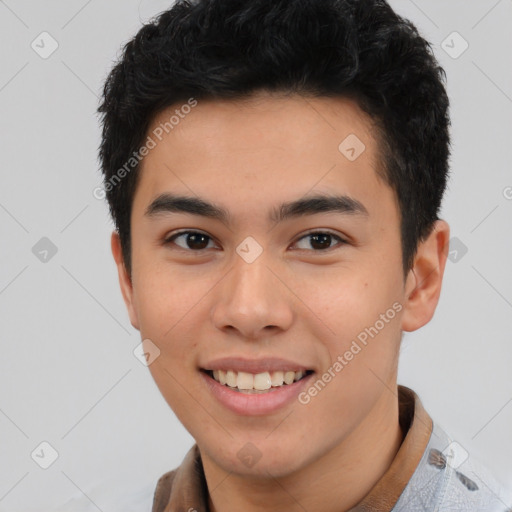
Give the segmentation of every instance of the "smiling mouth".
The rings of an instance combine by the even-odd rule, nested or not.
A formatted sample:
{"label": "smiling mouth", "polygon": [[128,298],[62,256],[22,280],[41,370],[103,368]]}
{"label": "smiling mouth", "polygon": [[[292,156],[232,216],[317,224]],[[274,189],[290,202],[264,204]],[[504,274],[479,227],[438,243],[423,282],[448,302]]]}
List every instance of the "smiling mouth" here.
{"label": "smiling mouth", "polygon": [[218,383],[238,392],[249,394],[255,394],[272,392],[295,383],[313,373],[313,370],[299,371],[279,371],[265,372],[254,374],[246,372],[229,370],[205,370],[201,370]]}

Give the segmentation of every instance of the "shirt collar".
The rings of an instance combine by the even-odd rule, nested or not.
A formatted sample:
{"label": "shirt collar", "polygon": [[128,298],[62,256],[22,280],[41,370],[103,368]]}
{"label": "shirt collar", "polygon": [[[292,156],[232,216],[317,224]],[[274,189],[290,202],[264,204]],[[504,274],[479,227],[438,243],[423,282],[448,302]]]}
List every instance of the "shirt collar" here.
{"label": "shirt collar", "polygon": [[[407,485],[420,461],[429,441],[432,432],[433,424],[431,418],[425,410],[419,398],[413,390],[399,384],[397,388],[399,403],[399,420],[400,426],[405,435],[404,439],[391,465],[382,477],[360,503],[353,508],[350,512],[390,512]],[[152,512],[185,512],[192,509],[198,512],[208,512],[208,491],[198,447],[196,443],[189,451],[178,468],[163,475],[158,481],[155,492]]]}

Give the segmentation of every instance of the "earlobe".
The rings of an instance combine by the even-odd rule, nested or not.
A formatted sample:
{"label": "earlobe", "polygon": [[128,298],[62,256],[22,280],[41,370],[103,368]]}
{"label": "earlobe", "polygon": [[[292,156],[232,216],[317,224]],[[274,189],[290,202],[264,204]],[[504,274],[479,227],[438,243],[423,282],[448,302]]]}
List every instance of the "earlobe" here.
{"label": "earlobe", "polygon": [[415,331],[430,321],[438,304],[448,252],[449,235],[450,231],[449,225],[443,219],[435,222],[431,232],[425,240],[419,244],[413,265],[407,277],[405,287],[404,312],[402,318],[402,331]]}
{"label": "earlobe", "polygon": [[125,265],[119,235],[115,230],[111,236],[111,249],[117,267],[119,282],[123,298],[129,314],[131,325],[138,330],[139,329],[137,310],[134,303],[134,298],[132,282]]}

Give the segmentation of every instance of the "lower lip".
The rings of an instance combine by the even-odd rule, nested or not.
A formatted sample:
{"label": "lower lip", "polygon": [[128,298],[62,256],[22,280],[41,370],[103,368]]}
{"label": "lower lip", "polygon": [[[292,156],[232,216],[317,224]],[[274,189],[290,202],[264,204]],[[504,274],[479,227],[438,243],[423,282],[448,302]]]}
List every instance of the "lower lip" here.
{"label": "lower lip", "polygon": [[285,407],[293,402],[308,383],[314,374],[310,374],[300,380],[288,385],[274,388],[266,393],[259,393],[251,394],[235,391],[226,386],[221,384],[204,372],[200,371],[201,376],[207,387],[217,400],[228,409],[240,415],[244,415],[248,416],[269,414]]}

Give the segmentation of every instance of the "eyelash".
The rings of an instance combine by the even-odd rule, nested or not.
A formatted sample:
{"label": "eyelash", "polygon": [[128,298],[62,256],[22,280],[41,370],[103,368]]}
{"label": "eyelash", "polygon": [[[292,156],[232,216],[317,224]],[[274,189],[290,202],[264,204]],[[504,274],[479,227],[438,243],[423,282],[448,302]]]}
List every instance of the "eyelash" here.
{"label": "eyelash", "polygon": [[[321,231],[317,230],[315,231],[311,231],[301,236],[294,244],[297,243],[305,238],[315,235],[328,235],[337,240],[338,240],[338,247],[330,247],[326,249],[313,250],[305,249],[298,249],[304,251],[310,251],[320,253],[330,252],[332,250],[349,243],[348,241],[337,235],[329,231]],[[193,234],[202,235],[210,240],[214,239],[203,232],[191,230],[185,230],[173,234],[164,240],[164,244],[167,245],[173,243],[180,236]],[[195,250],[178,246],[182,251],[199,253],[206,250],[206,248],[197,250]]]}

